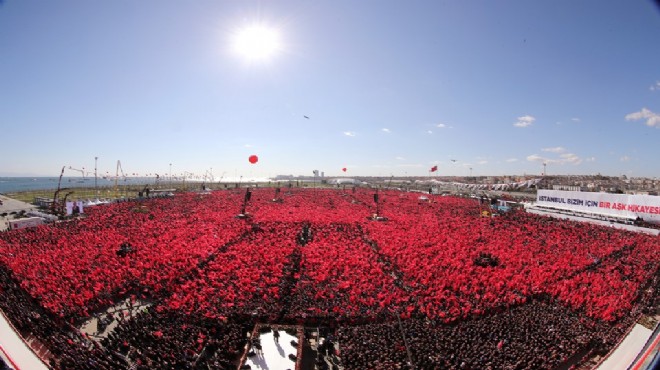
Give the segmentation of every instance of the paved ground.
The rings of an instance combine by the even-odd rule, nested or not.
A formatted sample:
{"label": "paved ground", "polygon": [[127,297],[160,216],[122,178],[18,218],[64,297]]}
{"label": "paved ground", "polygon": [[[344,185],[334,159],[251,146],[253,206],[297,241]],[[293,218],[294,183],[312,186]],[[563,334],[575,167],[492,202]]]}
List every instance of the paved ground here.
{"label": "paved ground", "polygon": [[[128,320],[132,318],[142,311],[151,306],[151,303],[137,299],[133,304],[130,298],[126,298],[125,300],[118,303],[114,306],[109,308],[103,312],[94,315],[79,328],[79,330],[87,335],[91,340],[99,341],[106,337],[118,326],[120,321]],[[99,320],[104,320],[105,325],[102,326],[102,330],[99,330]]]}
{"label": "paved ground", "polygon": [[[31,204],[20,201],[0,195],[0,231],[6,231],[9,227],[8,221],[12,216],[12,212],[19,212],[23,210],[26,211],[35,210],[37,207]],[[1,216],[5,214],[8,216]]]}
{"label": "paved ground", "polygon": [[0,214],[5,213],[18,212],[22,210],[28,211],[29,210],[36,209],[37,207],[31,204],[20,201],[7,197],[3,195],[0,195],[0,210]]}
{"label": "paved ground", "polygon": [[638,354],[643,348],[653,331],[642,326],[643,325],[636,324],[632,330],[611,355],[599,366],[597,370],[605,370],[628,369]]}
{"label": "paved ground", "polygon": [[13,329],[5,317],[4,314],[0,313],[0,336],[0,347],[4,353],[3,359],[6,356],[10,358],[8,365],[13,366],[12,363],[19,369],[41,370],[42,369],[47,370],[48,368],[35,354],[26,344]]}

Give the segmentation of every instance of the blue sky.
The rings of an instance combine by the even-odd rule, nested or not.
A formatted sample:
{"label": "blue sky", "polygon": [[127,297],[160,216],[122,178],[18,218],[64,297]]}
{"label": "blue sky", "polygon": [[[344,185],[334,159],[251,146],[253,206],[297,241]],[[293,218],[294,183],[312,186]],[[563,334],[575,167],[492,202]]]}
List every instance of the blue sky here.
{"label": "blue sky", "polygon": [[[2,147],[0,175],[58,175],[62,166],[92,169],[97,155],[99,173],[113,173],[119,159],[125,172],[142,174],[174,172],[202,174],[212,168],[215,175],[273,176],[279,174],[310,175],[315,168],[329,175],[422,176],[438,164],[438,175],[508,175],[541,174],[545,162],[548,174],[595,174],[658,177],[660,173],[660,11],[652,1],[270,1],[59,1],[5,0],[0,2],[0,120]],[[256,23],[277,31],[281,41],[279,49],[266,60],[249,60],[236,54],[231,47],[234,35]],[[257,165],[247,162],[251,153],[260,156]]]}

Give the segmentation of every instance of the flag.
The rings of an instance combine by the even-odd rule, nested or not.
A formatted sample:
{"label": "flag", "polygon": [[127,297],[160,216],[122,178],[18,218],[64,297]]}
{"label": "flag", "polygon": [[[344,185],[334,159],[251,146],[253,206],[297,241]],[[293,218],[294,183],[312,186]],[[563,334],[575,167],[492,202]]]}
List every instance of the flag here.
{"label": "flag", "polygon": [[430,172],[434,172],[438,170],[437,164],[436,166],[433,166],[430,170]]}

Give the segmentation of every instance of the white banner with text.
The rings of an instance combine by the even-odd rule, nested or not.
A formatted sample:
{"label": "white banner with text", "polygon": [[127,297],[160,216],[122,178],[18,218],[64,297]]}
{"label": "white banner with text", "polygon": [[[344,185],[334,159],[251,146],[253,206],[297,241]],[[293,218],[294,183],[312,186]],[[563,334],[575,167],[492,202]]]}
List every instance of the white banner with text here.
{"label": "white banner with text", "polygon": [[537,195],[537,205],[547,207],[586,213],[600,214],[606,216],[614,216],[635,219],[639,217],[644,220],[657,223],[660,222],[660,196],[600,193],[551,190],[538,190]]}

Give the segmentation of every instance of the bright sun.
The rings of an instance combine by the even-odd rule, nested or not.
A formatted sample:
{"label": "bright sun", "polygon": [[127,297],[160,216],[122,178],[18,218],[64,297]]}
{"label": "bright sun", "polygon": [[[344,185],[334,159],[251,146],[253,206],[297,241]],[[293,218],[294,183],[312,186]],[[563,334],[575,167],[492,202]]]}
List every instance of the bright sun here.
{"label": "bright sun", "polygon": [[254,61],[267,60],[276,54],[281,48],[281,44],[279,32],[275,29],[260,25],[252,25],[239,30],[233,37],[232,42],[232,50],[237,54],[249,61]]}

